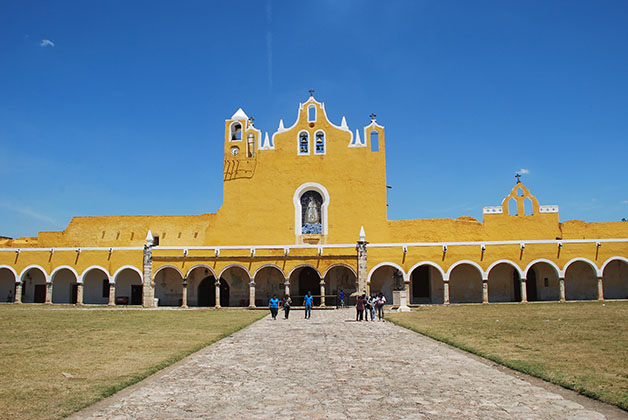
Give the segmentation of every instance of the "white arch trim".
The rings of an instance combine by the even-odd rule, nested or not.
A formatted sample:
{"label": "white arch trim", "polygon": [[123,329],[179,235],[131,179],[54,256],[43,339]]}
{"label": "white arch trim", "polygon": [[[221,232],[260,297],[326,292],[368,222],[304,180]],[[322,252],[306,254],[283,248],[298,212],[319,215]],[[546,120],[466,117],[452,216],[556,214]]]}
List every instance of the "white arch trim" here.
{"label": "white arch trim", "polygon": [[580,257],[576,257],[567,262],[564,267],[562,273],[562,277],[564,277],[569,266],[574,263],[579,261],[583,262],[587,264],[593,269],[596,274],[599,278],[602,274],[600,269],[591,261],[585,258]]}
{"label": "white arch trim", "polygon": [[492,263],[487,269],[486,272],[486,277],[488,278],[490,274],[490,271],[496,266],[500,264],[507,264],[511,266],[516,269],[519,274],[520,277],[523,277],[523,273],[520,267],[514,262],[510,260],[506,259],[502,259]]}
{"label": "white arch trim", "polygon": [[330,201],[330,196],[327,190],[323,185],[313,182],[307,182],[297,188],[293,197],[293,201],[295,212],[295,235],[301,235],[301,213],[302,211],[300,198],[303,193],[309,190],[317,191],[323,198],[323,202],[321,208],[322,218],[323,224],[322,228],[324,236],[328,234],[328,209]]}
{"label": "white arch trim", "polygon": [[390,266],[395,268],[401,271],[403,275],[404,281],[409,279],[408,278],[408,274],[406,274],[402,267],[395,263],[389,262],[382,262],[373,267],[370,271],[367,278],[367,282],[371,283],[370,282],[372,276],[375,271],[381,267],[386,266]]}
{"label": "white arch trim", "polygon": [[184,276],[184,275],[182,271],[177,267],[173,265],[168,265],[170,264],[159,267],[155,272],[154,271],[153,277],[156,277],[159,272],[167,268],[171,268],[178,272],[183,280]]}
{"label": "white arch trim", "polygon": [[192,266],[191,266],[189,270],[187,272],[185,278],[188,278],[195,269],[202,268],[209,270],[214,278],[218,278],[213,268],[206,264],[197,264]]}
{"label": "white arch trim", "polygon": [[239,268],[245,271],[249,277],[249,281],[250,280],[252,279],[251,274],[247,268],[240,264],[229,264],[221,270],[218,276],[218,279],[222,278],[223,274],[228,270],[232,268]]}
{"label": "white arch trim", "polygon": [[481,267],[480,265],[473,261],[469,260],[462,260],[456,262],[450,266],[448,270],[446,275],[447,277],[447,282],[449,279],[451,274],[455,268],[461,265],[466,264],[470,265],[476,268],[477,268],[481,275],[482,279],[483,280],[487,280],[487,275]]}
{"label": "white arch trim", "polygon": [[295,266],[289,273],[287,279],[289,280],[292,276],[295,271],[300,268],[307,267],[311,268],[316,271],[317,275],[318,273],[319,278],[323,279],[324,278],[321,274],[319,270],[315,267],[309,264],[302,264]]}
{"label": "white arch trim", "polygon": [[255,270],[255,271],[252,276],[252,279],[255,280],[255,278],[260,271],[266,268],[274,268],[278,270],[281,274],[285,281],[286,277],[284,271],[278,266],[279,265],[267,263],[269,264],[264,264]]}
{"label": "white arch trim", "polygon": [[436,263],[429,261],[422,261],[412,266],[412,267],[408,272],[408,276],[410,277],[413,271],[418,267],[423,265],[427,265],[435,268],[440,272],[442,279],[445,279],[446,275],[443,269]]}
{"label": "white arch trim", "polygon": [[561,277],[562,273],[560,269],[553,261],[546,259],[536,259],[529,263],[524,270],[525,277],[526,279],[529,271],[535,264],[540,263],[546,263],[552,267],[555,271],[557,277]]}
{"label": "white arch trim", "polygon": [[118,275],[123,271],[129,269],[135,272],[139,275],[141,281],[143,282],[143,274],[137,267],[130,265],[126,265],[117,269],[113,276],[112,276],[114,283],[116,283]]}
{"label": "white arch trim", "polygon": [[8,269],[14,276],[14,281],[17,282],[19,281],[18,273],[10,266],[6,265],[0,265],[0,270],[3,269]]}
{"label": "white arch trim", "polygon": [[[615,256],[606,260],[600,269],[601,273],[603,273],[606,267],[610,262],[615,261],[622,261],[628,264],[628,258],[623,257],[619,256]],[[1,265],[0,268],[2,268]]]}
{"label": "white arch trim", "polygon": [[50,277],[50,281],[54,283],[54,278],[57,273],[62,270],[66,269],[70,271],[74,274],[75,278],[78,283],[82,283],[82,276],[79,276],[75,269],[71,267],[66,265],[62,265],[62,266],[57,267],[51,272]]}
{"label": "white arch trim", "polygon": [[109,281],[111,284],[113,281],[113,279],[108,270],[101,266],[96,265],[92,265],[84,270],[83,271],[79,279],[79,283],[83,283],[83,280],[87,273],[88,274],[90,271],[95,270],[99,270],[105,273],[106,274]]}
{"label": "white arch trim", "polygon": [[44,275],[44,277],[47,283],[49,281],[49,277],[46,271],[43,267],[33,264],[35,265],[30,265],[23,269],[20,275],[20,281],[23,282],[23,278],[28,271],[35,268],[36,269],[40,270]]}
{"label": "white arch trim", "polygon": [[340,267],[349,269],[354,275],[357,280],[357,273],[353,267],[344,263],[335,263],[328,267],[323,276],[324,279],[330,271],[335,268],[339,268]]}

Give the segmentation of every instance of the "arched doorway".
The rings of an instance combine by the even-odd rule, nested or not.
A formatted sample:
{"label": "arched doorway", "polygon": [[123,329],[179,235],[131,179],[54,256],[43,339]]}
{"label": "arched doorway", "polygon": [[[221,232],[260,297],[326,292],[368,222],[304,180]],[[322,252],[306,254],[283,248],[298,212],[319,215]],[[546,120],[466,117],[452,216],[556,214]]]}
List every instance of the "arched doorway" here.
{"label": "arched doorway", "polygon": [[[374,270],[370,277],[370,293],[381,293],[385,296],[387,304],[393,304],[393,292],[395,285],[394,275],[399,270],[397,267],[390,265],[383,265]],[[357,292],[361,293],[364,291],[359,291]]]}
{"label": "arched doorway", "polygon": [[53,287],[52,292],[52,303],[59,304],[73,304],[77,303],[77,279],[75,275],[71,270],[65,268],[55,272],[51,279]]}
{"label": "arched doorway", "polygon": [[483,299],[482,284],[482,275],[478,268],[470,264],[464,263],[455,267],[449,276],[450,292],[450,303],[482,303]]}
{"label": "arched doorway", "polygon": [[444,302],[443,295],[443,280],[441,272],[435,267],[429,264],[422,264],[412,269],[411,276],[410,287],[411,289],[409,295],[411,304],[427,304],[438,303],[442,304]]}
{"label": "arched doorway", "polygon": [[604,299],[628,299],[628,264],[626,261],[617,259],[618,260],[613,260],[606,264],[603,273],[603,277]]}
{"label": "arched doorway", "polygon": [[222,272],[220,279],[220,301],[222,307],[246,307],[249,303],[250,277],[248,272],[244,267],[238,266],[231,266]]}
{"label": "arched doorway", "polygon": [[260,269],[255,275],[255,306],[267,306],[270,298],[274,295],[281,299],[285,294],[285,278],[283,273],[277,266],[268,266]]}
{"label": "arched doorway", "polygon": [[347,266],[343,265],[337,265],[330,268],[325,274],[325,278],[326,295],[332,295],[326,297],[326,306],[340,306],[340,301],[338,296],[341,290],[345,293],[345,305],[349,306],[355,304],[355,297],[351,296],[356,290],[357,282],[357,278],[354,270]]}
{"label": "arched doorway", "polygon": [[142,279],[139,273],[133,269],[129,268],[125,268],[115,275],[115,305],[143,305],[143,292]]}
{"label": "arched doorway", "polygon": [[541,301],[559,301],[560,297],[560,291],[558,275],[558,268],[546,261],[541,261],[533,263],[528,269],[526,276],[526,286],[527,300],[532,301],[536,300]]}
{"label": "arched doorway", "polygon": [[597,278],[596,271],[590,263],[583,261],[575,261],[568,266],[565,273],[565,294],[566,300],[597,300]]}
{"label": "arched doorway", "polygon": [[24,273],[22,277],[22,302],[27,303],[45,303],[46,295],[46,275],[39,268],[33,267]]}
{"label": "arched doorway", "polygon": [[157,274],[155,276],[155,296],[158,300],[158,306],[182,306],[183,278],[179,270],[172,267],[166,267],[158,270]]}
{"label": "arched doorway", "polygon": [[88,304],[108,304],[110,291],[108,274],[99,269],[93,269],[88,272],[83,274],[83,303]]}
{"label": "arched doorway", "polygon": [[497,264],[491,268],[488,274],[488,284],[489,302],[521,302],[521,287],[519,271],[511,263],[505,262]]}
{"label": "arched doorway", "polygon": [[[291,295],[293,300],[293,305],[303,305],[304,296],[305,296],[309,290],[313,295],[320,295],[320,283],[321,279],[317,270],[310,266],[302,266],[293,270],[290,276]],[[314,307],[320,305],[320,297],[315,297],[313,303]]]}
{"label": "arched doorway", "polygon": [[[197,289],[198,301],[198,306],[205,307],[214,307],[216,303],[215,297],[216,291],[216,286],[215,288],[216,281],[214,276],[210,275],[200,281]],[[221,280],[220,285],[220,306],[229,307],[229,290],[228,286],[224,280]]]}
{"label": "arched doorway", "polygon": [[0,302],[6,302],[10,303],[14,302],[15,297],[16,281],[15,275],[12,271],[7,268],[0,268]]}

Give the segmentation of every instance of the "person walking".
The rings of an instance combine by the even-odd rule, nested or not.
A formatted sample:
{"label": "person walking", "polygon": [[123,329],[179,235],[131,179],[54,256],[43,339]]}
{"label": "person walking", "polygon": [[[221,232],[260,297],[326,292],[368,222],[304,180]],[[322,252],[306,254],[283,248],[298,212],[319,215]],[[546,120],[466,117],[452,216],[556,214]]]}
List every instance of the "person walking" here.
{"label": "person walking", "polygon": [[311,312],[313,301],[313,296],[311,295],[311,291],[308,291],[306,296],[304,297],[305,315],[305,319],[310,319],[311,317]]}
{"label": "person walking", "polygon": [[367,321],[369,320],[369,316],[371,313],[372,303],[369,295],[365,294],[364,297],[364,307],[365,317],[365,321]]}
{"label": "person walking", "polygon": [[273,296],[269,301],[269,307],[273,320],[277,320],[276,319],[278,312],[279,299],[274,294]]}
{"label": "person walking", "polygon": [[380,321],[384,321],[384,306],[386,302],[386,299],[384,295],[380,292],[377,297],[376,304],[377,311],[378,315],[378,318]]}
{"label": "person walking", "polygon": [[375,321],[376,303],[376,296],[374,292],[368,299],[368,305],[370,310],[371,320],[372,322]]}
{"label": "person walking", "polygon": [[283,319],[288,319],[291,305],[292,301],[289,295],[290,294],[286,294],[284,299],[283,302],[283,306],[285,314],[285,318]]}
{"label": "person walking", "polygon": [[340,303],[340,307],[344,307],[345,305],[345,294],[343,290],[341,288],[339,293]]}
{"label": "person walking", "polygon": [[364,308],[365,299],[363,294],[362,296],[358,296],[356,300],[356,321],[359,321],[358,322],[363,320]]}

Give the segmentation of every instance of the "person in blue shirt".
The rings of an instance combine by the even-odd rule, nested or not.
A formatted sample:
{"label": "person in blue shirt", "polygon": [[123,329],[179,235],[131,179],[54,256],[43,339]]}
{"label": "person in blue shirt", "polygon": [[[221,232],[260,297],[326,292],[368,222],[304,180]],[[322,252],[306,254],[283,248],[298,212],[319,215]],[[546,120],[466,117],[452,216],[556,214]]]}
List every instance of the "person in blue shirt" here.
{"label": "person in blue shirt", "polygon": [[272,295],[274,296],[269,300],[269,307],[273,320],[276,320],[277,314],[278,314],[278,310],[279,300],[276,295]]}
{"label": "person in blue shirt", "polygon": [[340,306],[343,307],[345,306],[345,294],[343,290],[341,289],[339,293],[340,302]]}
{"label": "person in blue shirt", "polygon": [[313,302],[313,296],[311,295],[311,291],[308,291],[306,296],[304,297],[305,315],[305,319],[310,319],[311,315],[311,311]]}

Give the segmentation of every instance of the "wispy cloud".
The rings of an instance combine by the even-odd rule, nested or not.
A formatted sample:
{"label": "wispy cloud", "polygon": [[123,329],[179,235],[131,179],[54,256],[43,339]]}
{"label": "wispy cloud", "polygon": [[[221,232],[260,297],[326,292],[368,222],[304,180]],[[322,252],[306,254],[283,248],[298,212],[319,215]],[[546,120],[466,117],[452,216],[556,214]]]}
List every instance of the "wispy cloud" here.
{"label": "wispy cloud", "polygon": [[519,170],[519,173],[524,174],[528,174],[531,172],[528,169],[524,168],[523,168]]}
{"label": "wispy cloud", "polygon": [[620,202],[623,204],[628,204],[628,200],[624,200]]}
{"label": "wispy cloud", "polygon": [[28,207],[3,203],[0,206],[5,208],[9,210],[43,222],[48,223],[56,227],[62,227],[62,225],[56,220],[48,216],[35,211]]}
{"label": "wispy cloud", "polygon": [[55,45],[53,41],[47,39],[43,39],[42,41],[41,39],[40,46],[42,47],[46,47],[51,46],[49,47],[54,47]]}

